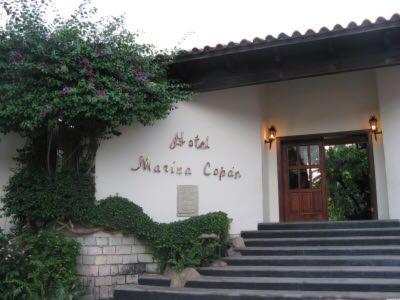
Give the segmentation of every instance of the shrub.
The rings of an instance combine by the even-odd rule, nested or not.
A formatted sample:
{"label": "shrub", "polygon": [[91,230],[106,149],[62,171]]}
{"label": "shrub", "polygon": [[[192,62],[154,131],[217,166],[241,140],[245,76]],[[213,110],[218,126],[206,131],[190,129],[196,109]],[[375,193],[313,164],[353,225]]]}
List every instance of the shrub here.
{"label": "shrub", "polygon": [[94,207],[95,198],[94,191],[94,185],[92,176],[79,174],[72,171],[63,171],[55,173],[52,177],[48,176],[46,172],[35,168],[25,167],[27,168],[20,168],[10,179],[8,184],[5,188],[5,195],[2,199],[3,205],[3,209],[7,216],[11,216],[22,224],[28,223],[37,227],[45,225],[56,220],[63,221],[70,220],[79,222],[85,218],[89,210]]}
{"label": "shrub", "polygon": [[[97,226],[103,226],[122,231],[128,234],[132,234],[154,246],[154,255],[159,260],[161,269],[170,266],[178,270],[188,266],[198,267],[205,264],[211,260],[221,256],[225,249],[229,227],[229,219],[225,213],[219,212],[193,217],[185,220],[167,224],[154,222],[148,215],[143,212],[142,208],[131,202],[125,198],[114,196],[100,201],[99,205],[93,211],[90,218],[90,224]],[[216,240],[199,239],[199,236],[204,233],[209,234],[213,233],[220,237]]]}
{"label": "shrub", "polygon": [[27,232],[13,238],[0,235],[0,293],[4,299],[69,299],[79,297],[82,293],[77,274],[75,265],[76,259],[79,253],[79,244],[72,240],[67,240],[62,234],[47,230],[43,230],[38,235]]}
{"label": "shrub", "polygon": [[371,190],[369,180],[369,167],[368,150],[365,144],[354,144],[350,145],[336,145],[329,148],[326,152],[326,160],[327,172],[329,216],[330,220],[344,220],[367,219],[371,219],[372,215],[371,208]]}
{"label": "shrub", "polygon": [[[70,17],[65,19],[52,9],[54,0],[1,0],[0,7],[6,14],[4,26],[0,26],[0,133],[16,132],[27,138],[38,156],[37,162],[51,174],[59,165],[87,171],[92,169],[97,149],[102,139],[119,134],[118,127],[139,123],[147,125],[167,117],[179,101],[190,99],[192,94],[188,86],[168,78],[168,68],[175,55],[173,51],[159,51],[153,45],[137,43],[137,35],[128,31],[123,17],[101,18],[87,0],[83,1]],[[56,155],[63,155],[65,160],[55,160]]]}

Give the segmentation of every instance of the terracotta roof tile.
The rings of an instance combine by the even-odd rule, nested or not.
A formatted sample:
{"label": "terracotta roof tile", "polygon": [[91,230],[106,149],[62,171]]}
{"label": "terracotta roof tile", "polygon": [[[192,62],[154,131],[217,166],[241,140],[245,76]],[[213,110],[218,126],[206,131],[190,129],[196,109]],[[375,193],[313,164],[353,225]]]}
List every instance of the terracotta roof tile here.
{"label": "terracotta roof tile", "polygon": [[358,25],[354,22],[350,22],[347,27],[347,29],[353,29],[358,27]]}
{"label": "terracotta roof tile", "polygon": [[379,16],[373,24],[369,19],[365,19],[359,26],[354,22],[349,23],[345,29],[341,24],[337,24],[330,30],[326,27],[322,27],[316,32],[311,29],[307,30],[303,35],[298,31],[294,31],[290,37],[285,33],[281,33],[276,37],[268,34],[264,39],[257,37],[250,41],[246,39],[241,40],[240,43],[230,42],[226,45],[219,44],[214,47],[206,46],[203,49],[195,48],[189,51],[183,51],[179,54],[181,58],[186,58],[196,57],[204,53],[212,51],[215,53],[230,49],[240,49],[254,46],[267,45],[286,40],[297,39],[304,39],[322,36],[342,31],[345,33],[360,30],[378,27],[384,25],[389,25],[400,21],[400,15],[396,13],[389,20]]}

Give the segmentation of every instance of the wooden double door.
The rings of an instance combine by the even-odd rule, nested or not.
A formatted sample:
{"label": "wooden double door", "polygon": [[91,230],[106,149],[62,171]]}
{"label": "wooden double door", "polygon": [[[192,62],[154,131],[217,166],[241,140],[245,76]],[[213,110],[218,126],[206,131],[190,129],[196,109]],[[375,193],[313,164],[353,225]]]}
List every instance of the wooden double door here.
{"label": "wooden double door", "polygon": [[324,150],[323,142],[315,141],[313,142],[289,142],[281,145],[281,183],[281,208],[283,208],[283,222],[309,221],[323,221],[328,220],[327,196],[327,192]]}

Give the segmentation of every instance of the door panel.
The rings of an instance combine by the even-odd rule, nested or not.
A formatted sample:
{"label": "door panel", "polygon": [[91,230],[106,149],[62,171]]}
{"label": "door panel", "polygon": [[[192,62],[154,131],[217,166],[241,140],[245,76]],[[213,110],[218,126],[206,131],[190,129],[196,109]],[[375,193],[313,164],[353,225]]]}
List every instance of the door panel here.
{"label": "door panel", "polygon": [[324,150],[322,142],[314,142],[310,143],[298,143],[282,144],[282,167],[281,174],[283,174],[283,195],[284,221],[288,222],[301,221],[320,221],[327,220],[327,198],[325,174],[324,155]]}

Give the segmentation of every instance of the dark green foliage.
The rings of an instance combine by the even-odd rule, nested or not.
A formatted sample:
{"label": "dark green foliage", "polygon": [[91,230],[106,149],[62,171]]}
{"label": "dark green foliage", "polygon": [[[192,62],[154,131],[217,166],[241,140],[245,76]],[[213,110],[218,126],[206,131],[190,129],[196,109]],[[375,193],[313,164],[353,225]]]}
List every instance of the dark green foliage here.
{"label": "dark green foliage", "polygon": [[5,190],[4,207],[6,214],[14,217],[21,223],[40,227],[54,221],[82,221],[94,203],[94,185],[92,177],[96,153],[102,139],[119,134],[117,128],[139,122],[146,125],[166,117],[178,101],[189,99],[191,94],[186,86],[169,80],[167,76],[168,65],[174,55],[156,50],[153,46],[138,44],[135,35],[125,30],[123,18],[97,18],[95,9],[84,2],[68,20],[58,17],[50,21],[45,19],[52,1],[26,0],[17,1],[7,0],[0,3],[7,13],[6,26],[0,28],[0,133],[16,132],[26,138],[27,142],[17,158],[19,165]]}
{"label": "dark green foliage", "polygon": [[158,51],[154,46],[136,43],[137,35],[126,30],[123,17],[107,18],[100,18],[96,14],[96,9],[89,6],[88,1],[84,1],[71,17],[64,19],[57,15],[53,20],[45,19],[54,14],[49,12],[53,0],[6,0],[0,2],[7,14],[6,25],[0,28],[0,133],[16,132],[27,138],[31,158],[50,175],[58,169],[73,169],[78,172],[92,172],[96,152],[102,139],[118,134],[118,127],[139,122],[146,125],[167,117],[177,102],[190,99],[191,95],[186,85],[172,81],[167,76],[168,66],[174,56],[173,52]]}
{"label": "dark green foliage", "polygon": [[[138,123],[146,125],[167,117],[177,102],[190,99],[191,95],[186,85],[172,81],[167,76],[168,67],[175,54],[157,50],[151,45],[137,44],[136,35],[125,30],[123,17],[97,19],[96,9],[88,7],[86,0],[68,20],[57,16],[52,20],[45,20],[52,1],[28,0],[5,0],[0,3],[7,13],[6,26],[0,28],[0,133],[16,132],[28,140],[17,159],[19,166],[6,188],[3,203],[6,214],[15,218],[20,228],[27,227],[38,232],[52,223],[71,221],[104,226],[134,234],[155,246],[155,253],[164,264],[178,268],[201,265],[215,256],[225,245],[229,223],[225,213],[210,214],[170,224],[159,224],[154,222],[137,206],[125,199],[112,197],[103,201],[95,209],[93,175],[96,152],[102,140],[118,134],[118,127]],[[49,235],[44,240],[27,237],[27,245],[18,246],[17,250],[28,245],[33,259],[23,257],[28,271],[33,277],[18,282],[15,290],[27,293],[31,291],[40,298],[51,297],[56,286],[73,287],[57,277],[58,272],[73,272],[73,266],[69,264],[71,256],[53,245],[63,245],[64,241],[58,242],[56,237]],[[217,233],[221,240],[212,242],[198,239],[201,233]],[[58,259],[67,260],[63,266],[58,263]],[[54,284],[49,277],[55,277]],[[12,265],[8,265],[12,274]]]}
{"label": "dark green foliage", "polygon": [[327,180],[328,184],[329,206],[329,216],[331,220],[371,219],[371,194],[369,182],[369,170],[368,151],[365,145],[351,144],[353,145],[338,145],[330,147],[326,152]]}
{"label": "dark green foliage", "polygon": [[5,195],[2,199],[3,205],[3,209],[7,216],[12,216],[19,225],[28,224],[36,228],[43,227],[50,222],[61,221],[72,221],[79,222],[85,219],[89,210],[93,208],[95,199],[93,177],[90,175],[79,174],[71,171],[67,171],[56,172],[53,176],[49,176],[45,171],[28,167],[19,169],[10,179],[9,183],[5,188]]}
{"label": "dark green foliage", "polygon": [[126,233],[137,233],[139,238],[143,238],[138,234],[142,234],[140,229],[148,229],[145,231],[149,232],[151,226],[153,226],[153,222],[151,218],[143,212],[142,208],[125,198],[116,196],[114,197],[109,197],[101,201],[91,213],[91,219],[88,221],[93,225],[97,225],[120,230]]}
{"label": "dark green foliage", "polygon": [[75,265],[76,259],[79,254],[79,244],[72,240],[67,240],[62,234],[47,230],[43,230],[37,234],[26,232],[17,237],[6,237],[0,233],[0,289],[1,299],[45,299],[54,300],[52,299],[68,300],[72,298],[76,299],[80,296],[82,291],[77,274]]}
{"label": "dark green foliage", "polygon": [[19,1],[2,1],[2,5],[8,14],[7,25],[0,30],[0,126],[2,132],[16,131],[30,135],[38,130],[47,130],[48,126],[57,126],[66,130],[72,127],[85,131],[98,129],[104,133],[112,133],[118,126],[130,124],[137,121],[148,125],[159,119],[165,118],[172,109],[177,101],[188,99],[189,95],[184,85],[172,82],[167,77],[167,67],[173,56],[157,50],[151,45],[138,44],[136,40],[137,36],[126,30],[123,17],[117,17],[97,20],[96,9],[89,7],[85,1],[68,20],[58,16],[49,22],[44,19],[52,1],[21,0]]}
{"label": "dark green foliage", "polygon": [[[140,239],[154,246],[154,255],[159,259],[162,269],[168,265],[173,267],[179,270],[190,265],[196,267],[202,265],[219,256],[224,252],[226,244],[229,227],[229,221],[225,213],[219,212],[193,217],[185,220],[167,224],[154,222],[139,206],[122,197],[115,196],[109,197],[101,201],[93,212],[91,220],[92,225],[103,226],[122,231],[129,234],[134,234]],[[219,236],[218,241],[209,241],[198,238],[203,233],[209,234],[213,233]]]}

